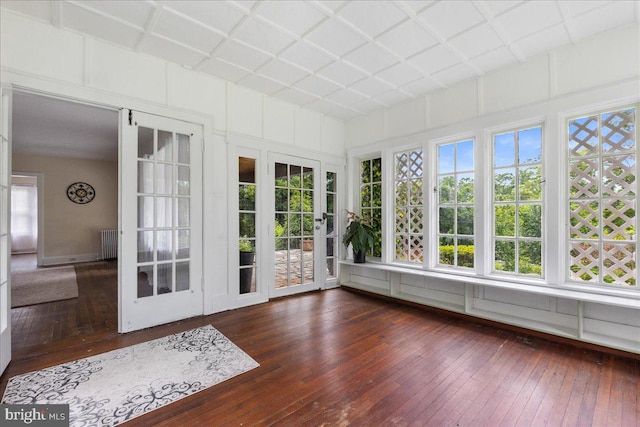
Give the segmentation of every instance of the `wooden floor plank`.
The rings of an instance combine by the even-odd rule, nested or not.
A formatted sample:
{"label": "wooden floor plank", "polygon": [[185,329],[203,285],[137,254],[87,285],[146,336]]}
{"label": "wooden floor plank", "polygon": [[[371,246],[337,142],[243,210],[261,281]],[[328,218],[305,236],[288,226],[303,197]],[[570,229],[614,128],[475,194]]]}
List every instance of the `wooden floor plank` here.
{"label": "wooden floor plank", "polygon": [[124,335],[117,334],[117,294],[115,263],[91,263],[77,267],[80,298],[12,310],[13,360],[0,380],[2,393],[10,376],[146,341],[211,323],[259,363],[260,367],[128,422],[126,426],[226,426],[249,425],[274,426],[399,426],[596,425],[635,426],[640,418],[640,360],[588,350],[461,318],[381,300],[339,289],[276,300],[265,304],[177,322]]}

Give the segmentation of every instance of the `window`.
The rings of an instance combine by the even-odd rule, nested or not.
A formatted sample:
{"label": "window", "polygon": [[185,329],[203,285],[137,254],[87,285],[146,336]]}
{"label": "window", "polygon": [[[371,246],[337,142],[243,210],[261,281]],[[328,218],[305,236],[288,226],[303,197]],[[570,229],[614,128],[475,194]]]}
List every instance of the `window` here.
{"label": "window", "polygon": [[543,276],[542,235],[543,220],[542,215],[542,126],[538,126],[493,135],[493,237],[494,271],[522,275]]}
{"label": "window", "polygon": [[326,243],[327,247],[326,248],[327,268],[326,275],[327,278],[335,278],[337,273],[336,264],[337,246],[338,239],[336,239],[336,224],[335,220],[337,205],[337,182],[336,184],[337,174],[334,172],[326,172],[326,230],[327,236]]}
{"label": "window", "polygon": [[595,114],[570,120],[568,126],[569,174],[569,278],[573,281],[629,286],[635,286],[637,278],[636,198],[636,171],[635,108],[629,108],[617,111]]}
{"label": "window", "polygon": [[374,257],[381,257],[382,253],[382,158],[375,158],[361,161],[360,182],[360,201],[361,213],[363,220],[367,221],[373,226],[376,231],[376,236],[374,245],[368,255]]}
{"label": "window", "polygon": [[244,294],[256,292],[256,217],[257,213],[256,202],[256,159],[244,157],[238,157],[238,186],[239,204],[238,208],[239,222],[239,293]]}
{"label": "window", "polygon": [[474,140],[466,140],[461,142],[441,144],[437,146],[437,177],[438,259],[438,265],[473,268],[474,262]]}
{"label": "window", "polygon": [[423,261],[423,165],[422,150],[414,150],[395,154],[395,175],[394,179],[395,197],[395,260],[399,261],[419,263]]}

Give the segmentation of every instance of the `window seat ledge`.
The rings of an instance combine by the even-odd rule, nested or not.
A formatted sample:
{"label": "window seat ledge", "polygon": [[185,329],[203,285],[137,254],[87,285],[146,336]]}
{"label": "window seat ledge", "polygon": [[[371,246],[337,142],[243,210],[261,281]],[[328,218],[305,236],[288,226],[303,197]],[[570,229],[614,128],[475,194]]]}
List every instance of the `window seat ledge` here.
{"label": "window seat ledge", "polygon": [[396,273],[420,276],[475,285],[499,288],[531,293],[586,302],[630,308],[640,310],[640,293],[621,291],[625,294],[617,295],[609,293],[590,292],[586,290],[578,290],[565,288],[561,285],[555,286],[541,283],[537,284],[522,283],[494,278],[487,278],[468,275],[446,273],[438,271],[424,270],[396,265],[376,262],[367,262],[363,264],[356,264],[351,260],[342,260],[338,263],[344,266],[385,271]]}

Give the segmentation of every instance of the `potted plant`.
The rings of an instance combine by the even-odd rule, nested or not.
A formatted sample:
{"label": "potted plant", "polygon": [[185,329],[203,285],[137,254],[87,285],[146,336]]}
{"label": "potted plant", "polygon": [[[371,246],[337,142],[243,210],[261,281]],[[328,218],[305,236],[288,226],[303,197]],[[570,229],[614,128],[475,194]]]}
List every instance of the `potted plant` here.
{"label": "potted plant", "polygon": [[353,248],[354,258],[354,263],[364,263],[366,254],[373,247],[375,239],[375,230],[369,223],[361,218],[353,212],[347,210],[347,218],[349,223],[343,238],[343,243],[347,248],[350,244]]}
{"label": "potted plant", "polygon": [[[255,252],[250,240],[240,240],[239,243],[240,266],[251,266],[254,264]],[[250,293],[251,291],[252,278],[253,268],[240,268],[240,294]]]}

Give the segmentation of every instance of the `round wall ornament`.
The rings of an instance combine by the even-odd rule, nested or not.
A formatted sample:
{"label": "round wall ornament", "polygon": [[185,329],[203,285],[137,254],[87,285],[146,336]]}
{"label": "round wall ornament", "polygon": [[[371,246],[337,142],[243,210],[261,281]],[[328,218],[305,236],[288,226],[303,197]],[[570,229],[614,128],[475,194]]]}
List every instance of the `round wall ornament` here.
{"label": "round wall ornament", "polygon": [[67,195],[69,199],[75,203],[80,204],[85,204],[90,202],[94,199],[95,195],[95,191],[93,187],[89,184],[82,182],[77,182],[70,185],[67,189]]}

